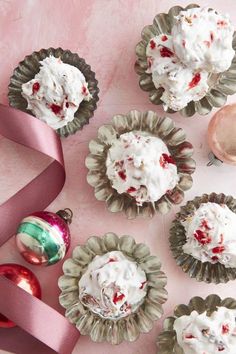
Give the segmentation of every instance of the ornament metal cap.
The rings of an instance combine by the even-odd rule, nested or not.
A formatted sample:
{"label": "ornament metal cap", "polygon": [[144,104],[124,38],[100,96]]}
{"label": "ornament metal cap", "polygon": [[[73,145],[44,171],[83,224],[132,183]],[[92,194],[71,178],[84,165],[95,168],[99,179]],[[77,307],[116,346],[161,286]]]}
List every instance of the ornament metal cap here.
{"label": "ornament metal cap", "polygon": [[208,167],[213,165],[216,166],[221,166],[223,162],[223,161],[219,159],[211,152],[208,154],[209,162],[207,164]]}
{"label": "ornament metal cap", "polygon": [[73,213],[71,209],[70,208],[66,208],[61,210],[55,213],[59,216],[68,224],[71,224],[73,216]]}

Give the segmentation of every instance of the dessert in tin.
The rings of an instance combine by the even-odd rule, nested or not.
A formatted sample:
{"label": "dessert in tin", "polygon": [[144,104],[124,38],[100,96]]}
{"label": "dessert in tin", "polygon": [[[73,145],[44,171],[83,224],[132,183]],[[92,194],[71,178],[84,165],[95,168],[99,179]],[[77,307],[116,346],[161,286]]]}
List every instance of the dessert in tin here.
{"label": "dessert in tin", "polygon": [[185,315],[176,319],[173,327],[176,332],[177,341],[179,345],[183,350],[185,354],[201,354],[205,353],[212,354],[220,353],[225,354],[234,354],[236,346],[236,310],[225,308],[227,307],[218,307],[209,317],[206,311],[200,314],[196,311],[192,311],[190,315]]}
{"label": "dessert in tin", "polygon": [[136,262],[128,260],[126,256],[121,251],[112,251],[101,256],[97,255],[89,265],[86,271],[81,278],[79,282],[80,295],[79,295],[81,302],[93,312],[104,318],[117,319],[124,317],[134,312],[142,302],[146,296],[147,290],[146,291],[147,279],[145,273]]}
{"label": "dessert in tin", "polygon": [[209,89],[208,78],[210,73],[218,73],[226,71],[230,66],[235,53],[232,47],[234,29],[228,17],[219,14],[215,11],[207,8],[193,8],[185,11],[181,11],[176,18],[170,34],[162,34],[151,38],[146,49],[148,65],[147,73],[151,73],[153,82],[156,88],[163,88],[164,90],[161,99],[164,103],[164,107],[177,111],[183,109],[190,101],[198,101],[204,97]]}
{"label": "dessert in tin", "polygon": [[202,203],[198,209],[191,215],[186,218],[182,223],[185,229],[186,235],[186,242],[183,248],[184,252],[191,255],[202,262],[209,262],[213,264],[219,262],[227,268],[236,267],[236,239],[235,235],[236,225],[236,214],[229,209],[226,204],[222,205],[215,203],[208,202],[206,203]]}
{"label": "dessert in tin", "polygon": [[82,72],[74,66],[63,62],[60,58],[55,58],[54,56],[50,56],[39,62],[41,66],[39,71],[32,80],[22,84],[22,96],[26,99],[28,104],[27,109],[31,110],[36,117],[49,125],[55,130],[61,128],[66,125],[74,119],[74,113],[78,110],[80,103],[84,100],[89,101],[92,97],[88,89],[88,85]]}

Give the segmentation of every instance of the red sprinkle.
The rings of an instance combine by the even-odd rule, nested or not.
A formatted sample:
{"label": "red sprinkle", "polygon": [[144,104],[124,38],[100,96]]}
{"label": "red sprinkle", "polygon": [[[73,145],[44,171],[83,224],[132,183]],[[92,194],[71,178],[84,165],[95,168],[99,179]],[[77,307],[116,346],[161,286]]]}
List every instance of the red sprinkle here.
{"label": "red sprinkle", "polygon": [[173,164],[176,164],[174,160],[171,155],[169,155],[165,153],[163,153],[160,158],[159,162],[160,162],[161,167],[165,168],[168,163],[171,164],[169,163]]}
{"label": "red sprinkle", "polygon": [[190,83],[189,84],[189,89],[192,89],[193,87],[197,86],[201,79],[201,75],[200,73],[196,73],[193,77]]}
{"label": "red sprinkle", "polygon": [[88,95],[87,89],[84,85],[82,88],[82,94],[84,95]]}
{"label": "red sprinkle", "polygon": [[214,261],[218,261],[218,257],[217,256],[213,256],[210,258]]}
{"label": "red sprinkle", "polygon": [[185,49],[186,43],[186,41],[184,40],[182,40],[182,44]]}
{"label": "red sprinkle", "polygon": [[209,48],[211,44],[210,41],[204,41],[204,44]]}
{"label": "red sprinkle", "polygon": [[125,313],[126,312],[130,311],[132,307],[131,306],[130,304],[127,304],[125,309]]}
{"label": "red sprinkle", "polygon": [[160,53],[161,57],[170,57],[174,56],[174,54],[171,50],[166,47],[162,47],[160,50]]}
{"label": "red sprinkle", "polygon": [[214,34],[211,30],[210,35],[211,42],[213,42],[214,38]]}
{"label": "red sprinkle", "polygon": [[128,193],[132,193],[136,191],[137,189],[136,188],[131,186],[132,187],[128,188],[126,192]]}
{"label": "red sprinkle", "polygon": [[218,26],[227,26],[227,22],[223,20],[219,20],[217,23]]}
{"label": "red sprinkle", "polygon": [[142,282],[140,287],[139,288],[139,289],[143,289],[145,285],[147,282],[148,281],[143,281],[145,282]]}
{"label": "red sprinkle", "polygon": [[187,334],[186,336],[185,334],[185,339],[192,339],[197,338],[191,334]]}
{"label": "red sprinkle", "polygon": [[114,294],[113,301],[114,302],[112,303],[117,304],[117,302],[122,301],[124,299],[125,295],[121,293],[119,296],[117,292]]}
{"label": "red sprinkle", "polygon": [[168,38],[166,35],[163,35],[161,39],[163,40],[161,41],[165,41],[169,39]]}
{"label": "red sprinkle", "polygon": [[32,90],[33,94],[34,94],[39,91],[40,87],[40,84],[37,82],[35,82],[32,87]]}
{"label": "red sprinkle", "polygon": [[59,114],[62,109],[62,107],[58,105],[54,104],[50,104],[52,105],[50,107],[54,114],[57,114],[55,115]]}
{"label": "red sprinkle", "polygon": [[208,234],[200,230],[196,230],[194,234],[195,239],[201,244],[203,245],[211,243],[211,238],[207,235]]}
{"label": "red sprinkle", "polygon": [[150,44],[151,49],[155,49],[156,45],[156,43],[152,40],[151,39]]}
{"label": "red sprinkle", "polygon": [[134,158],[130,157],[126,160],[131,161],[133,161],[133,159]]}
{"label": "red sprinkle", "polygon": [[223,325],[222,326],[222,334],[227,334],[229,331],[229,325],[227,324]]}
{"label": "red sprinkle", "polygon": [[117,161],[115,162],[115,166],[123,167],[124,163],[124,160],[119,160],[121,161]]}
{"label": "red sprinkle", "polygon": [[118,173],[119,177],[123,180],[126,180],[126,175],[124,171],[119,171]]}
{"label": "red sprinkle", "polygon": [[225,350],[225,347],[220,347],[219,346],[218,351],[222,351]]}
{"label": "red sprinkle", "polygon": [[153,58],[151,57],[147,57],[147,60],[148,68],[152,68],[151,67],[153,63]]}
{"label": "red sprinkle", "polygon": [[69,108],[69,102],[66,102],[66,108]]}
{"label": "red sprinkle", "polygon": [[113,262],[117,262],[117,259],[111,258],[110,258],[108,262],[109,263]]}
{"label": "red sprinkle", "polygon": [[210,230],[211,229],[208,224],[206,220],[204,219],[201,223],[201,227],[205,228],[206,230]]}
{"label": "red sprinkle", "polygon": [[213,248],[212,251],[214,254],[222,253],[225,249],[225,247],[223,246],[220,246]]}
{"label": "red sprinkle", "polygon": [[221,233],[220,238],[219,244],[222,244],[224,240],[224,235],[222,234]]}

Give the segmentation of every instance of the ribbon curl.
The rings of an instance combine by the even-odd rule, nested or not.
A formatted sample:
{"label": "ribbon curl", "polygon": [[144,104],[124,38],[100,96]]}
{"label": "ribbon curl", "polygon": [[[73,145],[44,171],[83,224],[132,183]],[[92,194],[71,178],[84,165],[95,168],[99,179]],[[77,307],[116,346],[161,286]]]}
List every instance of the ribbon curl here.
{"label": "ribbon curl", "polygon": [[[48,167],[24,187],[0,206],[0,247],[15,233],[16,227],[25,216],[37,210],[44,210],[56,197],[60,192],[64,185],[65,181],[65,172],[63,155],[61,143],[59,136],[48,126],[39,120],[21,111],[0,104],[0,134],[10,140],[44,154],[54,160]],[[44,303],[26,292],[4,277],[0,275],[0,313],[11,319],[20,327],[60,354],[70,354],[79,336],[79,332],[66,318]],[[53,327],[56,332],[51,336]],[[6,307],[5,299],[9,302]],[[27,318],[23,315],[27,312]]]}

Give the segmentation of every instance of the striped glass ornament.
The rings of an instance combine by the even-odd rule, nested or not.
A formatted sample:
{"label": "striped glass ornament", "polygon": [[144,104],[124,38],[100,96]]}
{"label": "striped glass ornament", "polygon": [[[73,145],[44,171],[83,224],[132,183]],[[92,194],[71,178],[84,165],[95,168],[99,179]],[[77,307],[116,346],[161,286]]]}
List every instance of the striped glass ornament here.
{"label": "striped glass ornament", "polygon": [[18,226],[16,234],[16,242],[18,250],[25,260],[30,263],[36,265],[52,265],[63,259],[69,248],[70,244],[70,231],[68,226],[71,222],[72,218],[72,210],[68,209],[61,210],[56,213],[45,211],[36,212],[24,218]]}

